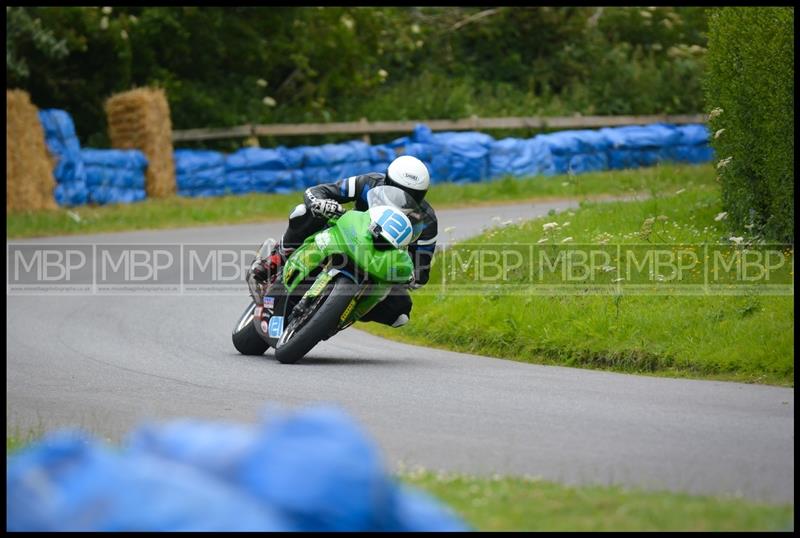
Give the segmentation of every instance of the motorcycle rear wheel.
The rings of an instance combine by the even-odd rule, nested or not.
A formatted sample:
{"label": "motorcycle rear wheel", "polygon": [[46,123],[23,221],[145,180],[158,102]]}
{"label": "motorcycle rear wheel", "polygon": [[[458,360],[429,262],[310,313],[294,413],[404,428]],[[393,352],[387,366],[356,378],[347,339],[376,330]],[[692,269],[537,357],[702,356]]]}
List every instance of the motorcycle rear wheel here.
{"label": "motorcycle rear wheel", "polygon": [[256,304],[252,301],[240,318],[232,333],[232,340],[235,348],[243,355],[261,355],[268,349],[269,345],[258,333],[255,328],[253,322],[253,312]]}

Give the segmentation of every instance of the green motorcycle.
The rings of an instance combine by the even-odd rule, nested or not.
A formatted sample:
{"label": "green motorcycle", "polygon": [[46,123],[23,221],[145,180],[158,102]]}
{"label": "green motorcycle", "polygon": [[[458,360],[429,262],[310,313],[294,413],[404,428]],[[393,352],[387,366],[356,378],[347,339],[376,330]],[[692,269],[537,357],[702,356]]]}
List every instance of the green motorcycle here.
{"label": "green motorcycle", "polygon": [[[241,316],[232,333],[233,344],[240,353],[247,355],[262,355],[270,346],[274,348],[276,358],[282,363],[295,363],[308,353],[316,344],[331,337],[359,320],[388,295],[393,287],[407,284],[412,280],[414,265],[407,251],[408,245],[417,239],[428,222],[425,213],[411,196],[401,189],[389,186],[378,186],[367,191],[368,211],[351,210],[329,220],[329,227],[310,236],[291,255],[269,283],[258,284],[248,272],[247,280],[252,301]],[[266,256],[274,242],[269,240],[260,247],[259,256]]]}

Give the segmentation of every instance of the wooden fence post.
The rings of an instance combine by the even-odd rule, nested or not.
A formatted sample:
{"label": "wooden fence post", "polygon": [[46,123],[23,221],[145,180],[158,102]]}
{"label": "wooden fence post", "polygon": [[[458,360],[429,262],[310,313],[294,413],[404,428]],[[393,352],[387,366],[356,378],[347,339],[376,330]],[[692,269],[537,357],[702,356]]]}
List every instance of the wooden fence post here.
{"label": "wooden fence post", "polygon": [[367,132],[369,123],[367,119],[368,118],[363,117],[359,119],[359,123],[364,126],[365,130],[365,132],[362,136],[362,140],[367,144],[371,145],[371,138],[369,133],[368,130]]}

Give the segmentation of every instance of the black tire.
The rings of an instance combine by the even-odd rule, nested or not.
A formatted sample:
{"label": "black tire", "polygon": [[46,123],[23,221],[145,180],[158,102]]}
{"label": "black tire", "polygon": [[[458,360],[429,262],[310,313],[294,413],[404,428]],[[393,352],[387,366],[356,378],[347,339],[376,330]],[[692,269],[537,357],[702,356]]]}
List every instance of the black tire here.
{"label": "black tire", "polygon": [[360,287],[342,275],[337,275],[322,293],[322,303],[308,321],[286,342],[275,347],[275,356],[282,364],[292,364],[299,360],[321,341],[330,337],[336,330],[340,317]]}
{"label": "black tire", "polygon": [[252,321],[252,316],[255,305],[252,301],[240,318],[232,333],[232,340],[235,348],[243,355],[261,355],[268,349],[269,345],[257,332]]}

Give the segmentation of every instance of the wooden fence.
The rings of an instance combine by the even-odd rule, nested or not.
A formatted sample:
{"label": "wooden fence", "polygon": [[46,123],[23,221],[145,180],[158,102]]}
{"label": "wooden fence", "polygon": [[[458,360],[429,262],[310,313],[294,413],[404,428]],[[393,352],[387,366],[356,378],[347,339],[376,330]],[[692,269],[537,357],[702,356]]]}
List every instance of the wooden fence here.
{"label": "wooden fence", "polygon": [[185,141],[272,136],[345,134],[362,135],[365,142],[370,143],[369,133],[395,133],[412,132],[416,124],[424,123],[434,131],[446,131],[525,128],[542,129],[568,129],[595,128],[628,125],[642,125],[660,122],[677,124],[696,123],[704,123],[708,117],[702,114],[683,115],[609,116],[527,117],[481,118],[476,116],[457,120],[370,121],[364,118],[357,122],[307,123],[297,124],[271,124],[263,125],[251,124],[228,128],[175,130],[171,134],[174,142]]}

